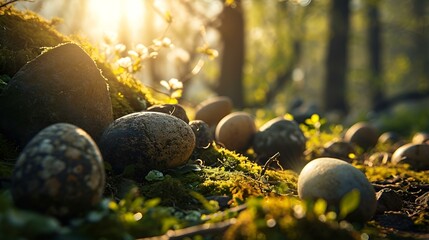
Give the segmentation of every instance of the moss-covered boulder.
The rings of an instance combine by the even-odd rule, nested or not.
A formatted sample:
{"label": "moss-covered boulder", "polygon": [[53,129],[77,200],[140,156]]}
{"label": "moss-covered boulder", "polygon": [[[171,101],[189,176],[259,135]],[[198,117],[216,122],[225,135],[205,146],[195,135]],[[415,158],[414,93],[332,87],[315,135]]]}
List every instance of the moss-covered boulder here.
{"label": "moss-covered boulder", "polygon": [[[42,18],[35,13],[28,11],[20,11],[11,6],[0,8],[0,96],[7,89],[9,84],[14,76],[27,62],[31,61],[42,53],[47,48],[56,46],[63,43],[74,41],[87,52],[89,56],[93,59],[107,81],[109,88],[109,92],[114,119],[118,118],[127,114],[143,110],[150,106],[156,102],[151,96],[147,88],[145,87],[130,74],[120,76],[115,72],[110,63],[105,60],[97,48],[80,38],[74,38],[62,35],[55,28],[55,21],[49,21]],[[0,133],[5,136],[5,141],[9,143],[12,139],[0,129]]]}
{"label": "moss-covered boulder", "polygon": [[0,113],[2,117],[0,121],[0,130],[23,146],[40,130],[54,123],[65,122],[74,124],[84,129],[95,139],[99,138],[104,130],[113,120],[111,103],[107,87],[106,80],[102,75],[92,59],[76,44],[68,43],[48,50],[33,60],[29,62],[16,73],[0,97]]}

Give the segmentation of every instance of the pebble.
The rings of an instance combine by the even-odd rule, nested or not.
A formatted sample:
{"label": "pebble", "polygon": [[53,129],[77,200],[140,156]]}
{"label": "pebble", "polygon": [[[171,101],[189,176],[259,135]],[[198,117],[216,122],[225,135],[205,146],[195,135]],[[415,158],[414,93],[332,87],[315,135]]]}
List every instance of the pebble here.
{"label": "pebble", "polygon": [[245,112],[234,112],[224,117],[218,124],[216,128],[215,135],[215,139],[219,142],[223,144],[227,149],[242,152],[248,149],[252,142],[254,136],[256,132],[256,128],[255,123],[253,117],[249,114]]}
{"label": "pebble", "polygon": [[278,151],[280,154],[280,165],[284,168],[294,170],[298,172],[301,170],[305,163],[303,160],[303,154],[306,148],[306,139],[298,124],[294,121],[285,119],[282,117],[277,117],[264,124],[255,135],[253,142],[253,149],[262,161],[261,164],[263,164]]}
{"label": "pebble", "polygon": [[197,105],[195,111],[196,111],[195,116],[195,120],[201,120],[207,123],[211,127],[215,127],[219,122],[224,117],[232,112],[233,106],[231,99],[227,97],[223,96],[216,96],[218,97],[213,97],[206,100]]}
{"label": "pebble", "polygon": [[194,120],[190,122],[189,123],[189,124],[193,131],[195,135],[196,139],[196,148],[207,148],[214,141],[214,137],[212,132],[209,126],[204,121],[200,120]]}
{"label": "pebble", "polygon": [[373,126],[370,124],[366,122],[358,122],[350,127],[345,133],[344,138],[345,141],[348,142],[355,144],[361,148],[365,151],[370,149],[376,146],[379,136],[378,130]]}
{"label": "pebble", "polygon": [[345,141],[338,140],[340,141],[331,141],[325,144],[323,150],[321,154],[322,157],[329,157],[338,158],[348,162],[350,162],[354,159],[351,158],[351,154],[353,155],[357,154],[356,153],[354,146],[350,143]]}
{"label": "pebble", "polygon": [[400,147],[393,153],[391,161],[395,164],[402,163],[409,164],[412,169],[420,171],[421,170],[429,170],[429,144],[419,144],[409,143]]}

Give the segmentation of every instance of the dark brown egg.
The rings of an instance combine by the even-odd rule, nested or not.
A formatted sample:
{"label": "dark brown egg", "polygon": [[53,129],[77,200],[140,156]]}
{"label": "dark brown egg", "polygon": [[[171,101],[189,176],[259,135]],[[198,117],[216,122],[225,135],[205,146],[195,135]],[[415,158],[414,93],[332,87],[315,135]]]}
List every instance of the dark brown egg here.
{"label": "dark brown egg", "polygon": [[196,107],[195,120],[201,120],[207,123],[211,128],[217,125],[221,119],[232,112],[233,106],[232,101],[228,97],[220,96],[216,97],[210,98],[202,102]]}
{"label": "dark brown egg", "polygon": [[409,164],[412,169],[417,170],[429,170],[429,144],[419,144],[409,143],[400,147],[393,153],[391,161],[396,164],[401,163]]}
{"label": "dark brown egg", "polygon": [[255,124],[253,117],[249,114],[244,112],[234,112],[224,117],[218,124],[216,128],[215,137],[216,140],[224,145],[227,149],[237,151],[243,151],[247,150],[250,146],[252,142],[254,136],[257,130]]}
{"label": "dark brown egg", "polygon": [[375,127],[370,124],[366,122],[358,122],[349,128],[346,132],[344,138],[345,141],[355,144],[364,150],[368,150],[374,147],[377,143],[379,135],[378,131]]}

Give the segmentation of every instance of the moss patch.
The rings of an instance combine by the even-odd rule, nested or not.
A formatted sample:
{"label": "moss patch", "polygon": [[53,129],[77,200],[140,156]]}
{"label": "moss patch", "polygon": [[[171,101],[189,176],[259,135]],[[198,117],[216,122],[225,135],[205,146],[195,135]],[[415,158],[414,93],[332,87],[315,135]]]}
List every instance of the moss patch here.
{"label": "moss patch", "polygon": [[8,8],[0,9],[0,30],[1,34],[0,43],[0,73],[5,74],[11,77],[27,62],[33,59],[43,51],[43,47],[52,47],[64,42],[71,41],[67,37],[63,36],[56,31],[53,26],[53,22],[46,21],[34,13],[30,12],[21,12],[10,7]]}
{"label": "moss patch", "polygon": [[191,209],[201,207],[199,202],[192,196],[192,192],[197,192],[201,194],[205,197],[222,196],[229,197],[229,206],[235,206],[244,203],[249,197],[268,196],[296,196],[296,190],[297,174],[291,171],[273,170],[268,169],[263,171],[262,167],[253,162],[246,157],[213,144],[208,149],[196,149],[193,154],[188,165],[178,169],[172,169],[163,181],[146,182],[141,185],[141,191],[143,196],[150,198],[161,198],[161,202],[167,206],[177,206]]}

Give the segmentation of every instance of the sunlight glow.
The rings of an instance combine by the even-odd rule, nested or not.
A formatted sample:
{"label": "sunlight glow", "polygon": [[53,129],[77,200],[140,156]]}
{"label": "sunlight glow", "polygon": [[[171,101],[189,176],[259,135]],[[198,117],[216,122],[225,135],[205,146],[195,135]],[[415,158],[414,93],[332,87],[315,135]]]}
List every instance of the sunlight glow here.
{"label": "sunlight glow", "polygon": [[144,21],[145,8],[143,0],[127,0],[115,1],[93,0],[88,1],[90,14],[89,18],[90,18],[89,26],[102,32],[93,33],[96,34],[101,34],[116,38],[120,38],[117,33],[121,33],[121,29],[128,29],[129,39],[134,39],[138,36],[133,35],[136,33],[142,28]]}

